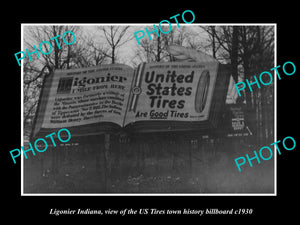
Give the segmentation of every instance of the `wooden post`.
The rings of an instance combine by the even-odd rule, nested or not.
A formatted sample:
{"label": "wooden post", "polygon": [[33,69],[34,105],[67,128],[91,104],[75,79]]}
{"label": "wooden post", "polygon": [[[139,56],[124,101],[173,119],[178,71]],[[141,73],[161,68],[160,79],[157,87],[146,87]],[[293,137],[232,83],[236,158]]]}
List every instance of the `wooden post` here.
{"label": "wooden post", "polygon": [[142,139],[141,152],[141,162],[142,160],[141,165],[141,172],[144,172],[145,168],[145,158],[146,144],[146,143],[142,141],[145,139]]}
{"label": "wooden post", "polygon": [[143,173],[145,164],[144,153],[144,148],[145,146],[143,142],[143,139],[139,137],[140,138],[136,138],[135,151],[137,155],[137,162],[136,167],[139,174]]}
{"label": "wooden post", "polygon": [[53,174],[57,174],[58,172],[58,160],[57,149],[59,148],[58,146],[56,150],[54,147],[50,147],[52,148],[50,149],[52,153],[52,172]]}
{"label": "wooden post", "polygon": [[110,166],[109,160],[110,160],[109,156],[110,146],[110,134],[104,134],[104,140],[103,157],[103,163],[104,173],[103,171],[104,177],[104,189],[106,193],[108,190],[109,183],[110,169],[111,169]]}
{"label": "wooden post", "polygon": [[199,143],[198,147],[200,148],[201,156],[201,161],[203,165],[206,163],[206,157],[205,146],[207,146],[206,141],[206,139],[205,141],[202,137],[200,140],[199,138]]}
{"label": "wooden post", "polygon": [[118,136],[116,140],[115,151],[115,161],[114,165],[115,169],[114,170],[116,178],[119,179],[120,177],[120,166],[121,150],[121,143],[120,136]]}
{"label": "wooden post", "polygon": [[194,141],[193,139],[193,143],[191,139],[188,139],[188,143],[189,141],[188,146],[188,164],[190,166],[188,166],[191,173],[192,167],[192,153],[194,146]]}
{"label": "wooden post", "polygon": [[41,176],[43,177],[45,175],[44,160],[45,155],[42,155],[39,157],[41,169]]}
{"label": "wooden post", "polygon": [[171,136],[170,147],[171,145],[172,159],[172,169],[173,171],[177,170],[177,161],[178,147],[178,143],[176,142],[176,138],[174,134],[172,134]]}

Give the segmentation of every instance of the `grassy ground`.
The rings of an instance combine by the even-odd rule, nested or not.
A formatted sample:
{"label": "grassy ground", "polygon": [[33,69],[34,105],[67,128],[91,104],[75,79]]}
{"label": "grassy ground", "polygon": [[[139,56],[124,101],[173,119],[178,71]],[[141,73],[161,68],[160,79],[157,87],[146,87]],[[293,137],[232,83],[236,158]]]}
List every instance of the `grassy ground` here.
{"label": "grassy ground", "polygon": [[[266,161],[261,160],[261,165],[253,160],[253,167],[246,165],[242,167],[242,172],[239,172],[235,164],[234,159],[248,153],[250,156],[254,149],[247,147],[235,147],[233,151],[227,148],[234,146],[219,146],[217,151],[212,151],[207,148],[198,149],[198,148],[193,149],[190,162],[185,151],[176,156],[169,152],[158,155],[157,153],[152,154],[149,148],[145,150],[145,154],[142,160],[133,153],[122,153],[118,162],[112,154],[111,171],[107,171],[105,177],[103,162],[101,155],[97,157],[97,152],[93,152],[84,151],[81,147],[65,149],[51,149],[25,160],[24,175],[24,192],[27,193],[274,193],[274,182],[273,159]],[[60,156],[58,161],[58,172],[54,173],[52,165],[53,151],[57,151],[57,153],[62,153],[63,157]]]}

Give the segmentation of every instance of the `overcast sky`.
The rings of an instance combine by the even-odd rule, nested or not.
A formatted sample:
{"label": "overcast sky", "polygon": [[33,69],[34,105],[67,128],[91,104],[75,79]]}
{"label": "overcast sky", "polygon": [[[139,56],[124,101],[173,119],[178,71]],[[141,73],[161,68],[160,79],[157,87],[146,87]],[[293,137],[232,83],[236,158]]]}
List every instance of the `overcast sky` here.
{"label": "overcast sky", "polygon": [[[126,37],[133,37],[132,39],[122,46],[117,50],[117,63],[122,63],[134,67],[134,60],[138,61],[138,59],[134,59],[136,54],[136,50],[137,50],[139,46],[134,36],[134,32],[141,30],[145,31],[145,26],[153,26],[153,24],[54,24],[58,26],[61,25],[77,25],[82,27],[82,35],[84,39],[89,37],[97,39],[101,42],[105,43],[104,34],[99,30],[99,26],[107,26],[112,25],[125,26],[129,25],[130,27],[127,31]],[[185,26],[186,32],[193,32],[197,34],[197,39],[204,44],[208,37],[206,33],[202,31],[199,27],[200,24],[181,24],[179,29]],[[229,87],[229,92],[227,98],[227,103],[234,103],[236,99],[237,95],[236,89],[234,87],[234,83],[232,78]],[[27,26],[41,26],[44,24],[33,24],[27,25],[25,24],[23,29],[24,33],[24,39],[28,40],[31,38],[27,37],[31,34],[26,34]],[[176,23],[171,25],[173,30],[173,27],[177,27]],[[40,43],[31,43],[37,46]],[[146,33],[144,38],[148,38]],[[167,34],[161,34],[164,35],[169,35]],[[48,25],[53,25],[52,23]],[[208,54],[210,52],[205,52]],[[24,49],[25,51],[26,45]]]}
{"label": "overcast sky", "polygon": [[[123,63],[129,65],[133,67],[134,66],[132,62],[133,59],[136,54],[136,50],[138,49],[138,44],[135,38],[134,38],[128,42],[119,48],[121,49],[118,50],[119,56],[118,61],[119,63]],[[234,81],[231,77],[228,89],[227,99],[226,102],[229,103],[235,103],[237,97],[238,97],[236,89],[234,85]],[[206,33],[201,31],[199,28],[199,24],[188,25],[182,24],[179,26],[186,26],[187,31],[194,32],[195,32],[199,35],[199,39],[205,41],[208,37]],[[94,34],[95,38],[96,38],[100,39],[105,37],[103,35],[101,38],[101,33],[95,25],[90,25],[92,26],[85,26],[84,25],[83,30],[90,34]],[[129,25],[131,26],[128,30],[128,35],[130,35],[134,36],[134,32],[141,30],[145,31],[145,27],[153,25],[154,24],[133,24]],[[176,24],[172,24],[172,28],[174,26],[175,28]],[[148,38],[146,34],[144,38]],[[161,34],[164,35],[169,35],[167,34]],[[123,24],[119,24],[117,25],[121,25]]]}
{"label": "overcast sky", "polygon": [[[130,25],[130,27],[127,31],[127,32],[126,36],[130,38],[131,36],[133,39],[129,41],[118,49],[118,62],[126,64],[130,66],[134,66],[132,60],[135,58],[136,52],[139,46],[136,39],[135,40],[134,33],[137,31],[142,30],[146,33],[144,39],[148,39],[145,29],[146,26],[153,26],[153,24],[125,24],[124,26]],[[86,25],[88,26],[83,26],[83,30],[90,35],[94,36],[95,39],[99,39],[100,40],[104,37],[103,32],[100,32],[98,27],[94,25]],[[186,31],[189,32],[197,32],[198,35],[199,33],[199,39],[206,40],[207,36],[203,31],[202,33],[199,27],[199,24],[189,24],[191,25],[184,24],[180,24],[180,27],[185,27]],[[176,24],[172,24],[172,29],[177,28],[177,24],[175,23]],[[117,24],[121,26],[124,24]],[[160,34],[163,35],[169,35],[167,34]],[[103,41],[105,42],[104,38]],[[164,25],[163,23],[162,26]],[[142,34],[137,34],[140,35]]]}

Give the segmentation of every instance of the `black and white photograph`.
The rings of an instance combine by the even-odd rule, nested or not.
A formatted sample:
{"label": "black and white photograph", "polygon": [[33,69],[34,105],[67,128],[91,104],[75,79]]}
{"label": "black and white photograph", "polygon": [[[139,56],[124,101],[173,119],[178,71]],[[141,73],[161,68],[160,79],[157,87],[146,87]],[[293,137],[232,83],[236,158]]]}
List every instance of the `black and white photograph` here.
{"label": "black and white photograph", "polygon": [[[275,168],[274,157],[264,161],[272,152],[265,151],[264,160],[259,157],[246,161],[245,153],[255,158],[253,151],[274,142],[275,103],[274,98],[274,71],[268,70],[275,67],[274,60],[276,41],[276,24],[239,24],[219,25],[183,24],[179,26],[166,23],[158,25],[144,24],[77,25],[51,24],[22,24],[23,44],[27,54],[23,60],[23,145],[27,155],[23,160],[23,194],[30,194],[211,194],[275,194]],[[266,70],[271,71],[260,79],[262,83],[255,83],[255,76]]]}
{"label": "black and white photograph", "polygon": [[298,188],[298,170],[297,130],[298,124],[297,89],[298,42],[296,5],[285,3],[269,5],[253,2],[198,2],[192,7],[184,2],[166,4],[150,2],[127,3],[87,2],[38,3],[26,2],[5,9],[3,24],[2,103],[3,135],[2,133],[4,176],[2,182],[4,197],[4,219],[22,218],[30,223],[40,222],[73,223],[112,223],[115,218],[124,223],[136,220],[160,222],[163,217],[170,223],[184,219],[183,223],[212,224],[216,218],[219,223],[252,221],[256,223],[296,219],[299,208],[296,203]]}

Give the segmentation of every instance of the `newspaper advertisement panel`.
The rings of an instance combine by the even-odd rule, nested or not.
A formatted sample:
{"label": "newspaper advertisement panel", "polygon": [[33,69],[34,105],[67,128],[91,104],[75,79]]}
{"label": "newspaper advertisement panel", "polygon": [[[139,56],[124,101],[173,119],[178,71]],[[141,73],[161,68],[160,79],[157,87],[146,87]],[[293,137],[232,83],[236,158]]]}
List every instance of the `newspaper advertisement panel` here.
{"label": "newspaper advertisement panel", "polygon": [[123,120],[131,84],[133,70],[129,66],[114,64],[112,65],[101,65],[101,67],[95,67],[72,70],[63,70],[55,71],[52,81],[49,95],[42,126],[44,128],[50,128],[69,127],[89,124],[99,122],[113,122],[121,125]]}
{"label": "newspaper advertisement panel", "polygon": [[155,63],[141,64],[136,71],[131,91],[131,95],[129,101],[128,111],[125,119],[127,123],[138,121],[155,121],[187,121],[191,122],[196,121],[204,121],[208,119],[213,94],[216,81],[218,67],[218,63],[214,62],[205,63],[183,62],[173,63]]}

